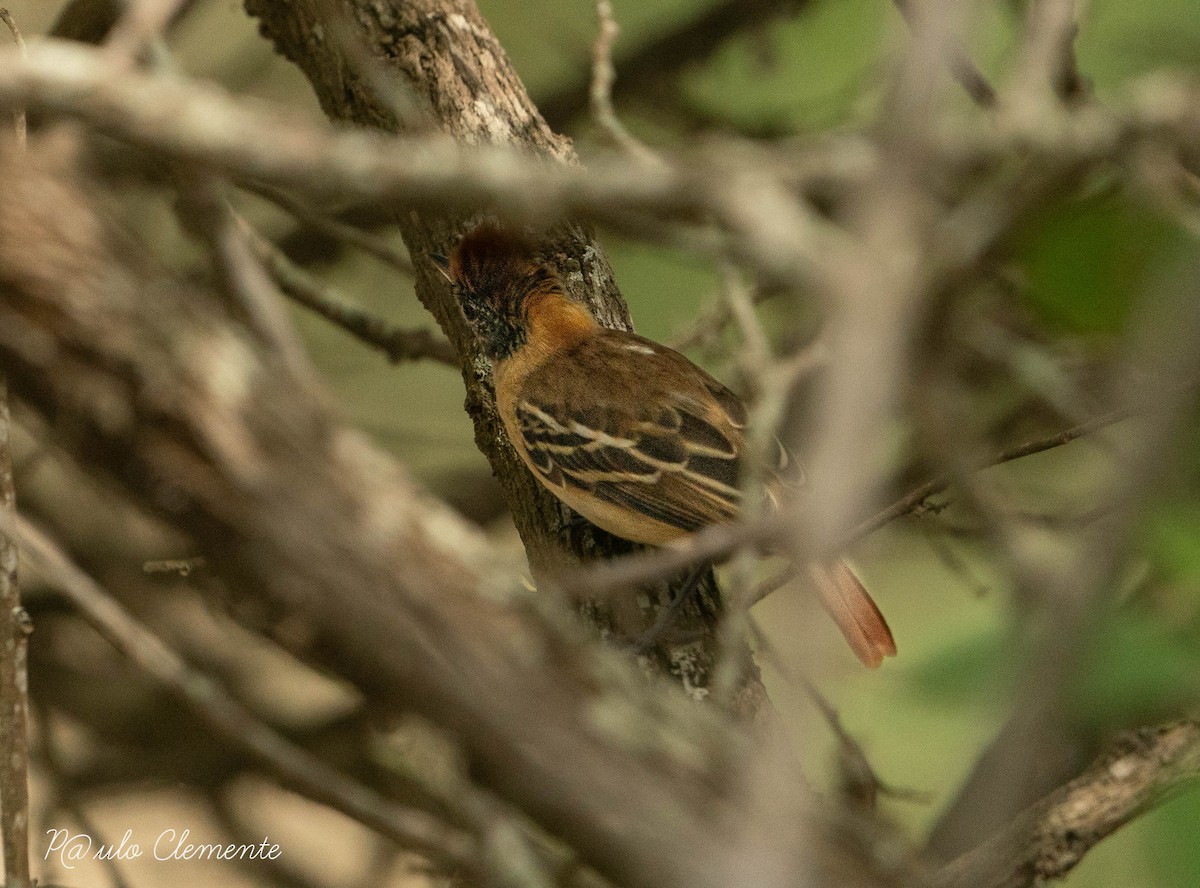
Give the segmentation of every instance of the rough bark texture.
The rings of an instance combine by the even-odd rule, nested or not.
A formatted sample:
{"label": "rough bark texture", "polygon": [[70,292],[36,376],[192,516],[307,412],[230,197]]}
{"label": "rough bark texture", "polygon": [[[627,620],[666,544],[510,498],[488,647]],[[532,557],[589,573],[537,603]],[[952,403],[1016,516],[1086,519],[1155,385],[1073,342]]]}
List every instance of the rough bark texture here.
{"label": "rough bark texture", "polygon": [[[514,144],[552,162],[577,163],[570,139],[552,132],[532,103],[504,51],[471,0],[377,0],[273,2],[246,0],[247,10],[260,19],[262,30],[282,53],[305,71],[326,113],[335,120],[392,131],[426,125],[438,127],[465,144]],[[479,219],[399,212],[396,217],[415,264],[417,294],[461,355],[468,410],[474,422],[477,443],[504,488],[508,505],[535,570],[562,562],[564,551],[587,558],[624,554],[632,547],[592,528],[563,527],[572,515],[535,481],[508,443],[495,410],[488,367],[448,287],[427,258],[431,251],[447,253],[460,235]],[[604,255],[587,228],[567,225],[548,238],[547,256],[558,268],[573,294],[585,302],[605,325],[629,330],[631,321]],[[678,623],[681,630],[706,630],[701,641],[681,649],[661,644],[656,651],[658,662],[690,686],[706,686],[713,659],[712,634],[719,612],[718,593],[710,573],[696,602]],[[655,615],[629,595],[603,605],[592,603],[587,611],[602,629],[630,639],[643,631]],[[396,77],[418,100],[419,109],[412,120],[401,121],[380,97],[380,81]],[[760,702],[761,688],[754,678],[740,704],[754,711]],[[654,597],[656,607],[668,600],[670,591],[659,587]]]}
{"label": "rough bark texture", "polygon": [[618,883],[647,888],[715,888],[728,882],[713,862],[738,860],[738,830],[759,823],[731,788],[749,754],[744,737],[716,712],[632,680],[613,653],[596,653],[555,609],[525,601],[496,565],[491,547],[459,517],[415,487],[402,471],[354,433],[338,427],[289,363],[229,317],[229,305],[148,265],[149,250],[113,226],[85,196],[96,184],[74,181],[44,143],[28,152],[41,164],[0,156],[13,178],[0,197],[0,360],[15,394],[40,417],[53,417],[57,444],[190,534],[227,586],[231,603],[246,621],[268,626],[287,648],[350,679],[382,710],[409,707],[457,735],[475,777],[563,839],[587,861]]}
{"label": "rough bark texture", "polygon": [[21,606],[18,578],[18,551],[14,523],[16,505],[10,437],[11,425],[6,381],[0,372],[0,833],[3,837],[4,872],[8,886],[22,888],[30,884],[28,842],[29,826],[28,751],[27,637],[31,627],[28,616]]}
{"label": "rough bark texture", "polygon": [[1008,823],[989,840],[943,868],[933,881],[934,888],[1028,888],[1063,878],[1101,841],[1167,797],[1200,781],[1200,722],[1185,721],[1125,733],[1095,765]]}

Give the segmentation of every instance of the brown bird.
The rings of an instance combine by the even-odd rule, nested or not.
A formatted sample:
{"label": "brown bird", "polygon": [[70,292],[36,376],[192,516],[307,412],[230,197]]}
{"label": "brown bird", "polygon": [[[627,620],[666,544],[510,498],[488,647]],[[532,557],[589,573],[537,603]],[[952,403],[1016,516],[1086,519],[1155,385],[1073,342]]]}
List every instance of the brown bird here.
{"label": "brown bird", "polygon": [[[712,524],[734,521],[740,511],[739,469],[744,450],[745,406],[733,392],[678,352],[636,334],[600,327],[587,308],[568,297],[556,272],[538,257],[532,244],[509,232],[485,225],[466,234],[449,259],[432,257],[452,284],[465,316],[491,363],[498,410],[512,445],[538,481],[578,514],[608,532],[634,542],[663,546]],[[889,627],[868,593],[844,562],[806,565],[821,601],[863,663],[873,668],[896,651]]]}

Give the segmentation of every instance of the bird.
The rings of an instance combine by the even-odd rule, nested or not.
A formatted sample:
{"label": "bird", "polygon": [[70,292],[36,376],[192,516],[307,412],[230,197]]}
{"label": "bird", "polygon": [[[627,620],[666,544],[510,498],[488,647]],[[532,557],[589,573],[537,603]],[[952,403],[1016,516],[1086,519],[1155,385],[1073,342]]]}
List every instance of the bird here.
{"label": "bird", "polygon": [[[584,305],[570,297],[559,274],[539,256],[535,241],[521,233],[486,223],[469,230],[447,256],[430,253],[435,266],[449,282],[466,321],[490,363],[498,415],[517,454],[538,482],[577,514],[608,533],[642,545],[670,546],[707,526],[735,521],[740,511],[739,473],[745,456],[746,405],[734,392],[676,350],[634,333],[602,326]],[[819,598],[860,660],[872,669],[897,651],[890,628],[866,589],[844,560],[804,564]]]}

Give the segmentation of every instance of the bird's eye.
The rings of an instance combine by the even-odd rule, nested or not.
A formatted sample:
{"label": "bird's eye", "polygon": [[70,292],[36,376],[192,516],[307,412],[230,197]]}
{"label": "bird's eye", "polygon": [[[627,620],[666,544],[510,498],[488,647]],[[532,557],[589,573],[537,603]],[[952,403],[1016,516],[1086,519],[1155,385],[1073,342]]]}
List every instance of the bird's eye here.
{"label": "bird's eye", "polygon": [[461,305],[464,316],[468,322],[475,322],[479,313],[477,304],[471,298],[462,300]]}

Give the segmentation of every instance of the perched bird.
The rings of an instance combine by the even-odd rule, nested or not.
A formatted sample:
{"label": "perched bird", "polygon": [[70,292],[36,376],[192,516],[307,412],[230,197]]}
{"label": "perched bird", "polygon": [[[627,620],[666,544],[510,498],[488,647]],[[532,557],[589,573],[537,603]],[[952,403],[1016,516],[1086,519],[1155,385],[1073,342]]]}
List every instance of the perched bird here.
{"label": "perched bird", "polygon": [[[663,546],[707,526],[734,520],[740,510],[739,469],[744,450],[745,406],[735,394],[680,353],[636,334],[601,327],[586,307],[568,297],[556,272],[538,257],[532,244],[510,232],[484,225],[466,234],[448,259],[432,256],[453,286],[465,316],[491,363],[498,411],[512,445],[538,481],[574,511],[602,529],[633,542]],[[806,565],[821,600],[860,659],[871,668],[896,651],[890,629],[868,593],[844,562]]]}

